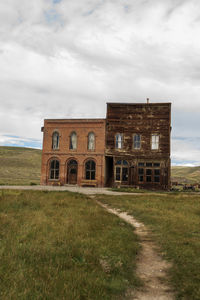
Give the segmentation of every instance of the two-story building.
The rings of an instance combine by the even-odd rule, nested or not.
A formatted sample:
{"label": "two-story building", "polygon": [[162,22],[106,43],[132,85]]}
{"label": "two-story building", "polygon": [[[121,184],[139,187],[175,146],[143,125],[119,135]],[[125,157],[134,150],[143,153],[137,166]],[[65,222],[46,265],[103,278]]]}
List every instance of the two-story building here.
{"label": "two-story building", "polygon": [[95,186],[104,186],[105,140],[105,119],[49,119],[44,121],[44,127],[42,127],[43,135],[42,167],[41,174],[41,185],[56,185],[73,184]]}
{"label": "two-story building", "polygon": [[61,119],[45,120],[42,128],[43,134],[43,143],[41,184],[45,185],[74,184],[85,186],[137,186],[146,188],[163,189],[170,189],[170,142],[171,120],[171,103],[150,103],[144,103],[107,103],[107,114],[106,119]]}
{"label": "two-story building", "polygon": [[106,144],[105,155],[106,165],[105,182],[107,186],[138,186],[147,188],[166,189],[170,188],[170,142],[171,120],[171,103],[151,103],[147,102],[146,104],[122,103],[107,103],[106,131]]}

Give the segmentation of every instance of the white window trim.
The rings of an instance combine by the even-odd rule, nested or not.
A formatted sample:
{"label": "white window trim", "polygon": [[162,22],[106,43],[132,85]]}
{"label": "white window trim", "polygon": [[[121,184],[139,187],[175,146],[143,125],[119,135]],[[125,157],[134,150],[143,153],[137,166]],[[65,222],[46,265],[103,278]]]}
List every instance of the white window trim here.
{"label": "white window trim", "polygon": [[[160,135],[158,134],[152,134],[151,137],[151,150],[159,150],[160,144]],[[154,137],[155,139],[153,142]]]}

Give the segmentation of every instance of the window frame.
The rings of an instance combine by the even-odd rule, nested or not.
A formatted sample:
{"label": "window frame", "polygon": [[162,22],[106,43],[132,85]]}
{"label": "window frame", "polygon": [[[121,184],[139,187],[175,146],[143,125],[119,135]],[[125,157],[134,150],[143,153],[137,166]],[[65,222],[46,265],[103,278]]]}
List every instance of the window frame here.
{"label": "window frame", "polygon": [[[59,131],[55,130],[54,132],[53,130],[52,137],[52,150],[59,150],[60,140],[60,136]],[[56,147],[54,147],[54,135],[57,135],[57,137],[56,140],[57,138],[56,143]]]}
{"label": "window frame", "polygon": [[[120,159],[122,160],[118,159],[120,160],[116,160],[115,165],[115,182],[119,182],[128,183],[129,181],[129,164],[126,160]],[[123,180],[123,177],[125,169],[127,170],[127,180]],[[117,176],[119,176],[119,179],[117,179]]]}
{"label": "window frame", "polygon": [[[58,181],[60,178],[60,162],[58,158],[52,158],[49,162],[49,174],[48,179],[51,181]],[[54,168],[51,167],[51,166],[53,162],[55,162],[54,164]],[[58,168],[56,168],[56,162],[58,162]],[[54,175],[53,178],[51,176],[53,170]],[[56,176],[56,171],[58,171],[58,176]]]}
{"label": "window frame", "polygon": [[[124,145],[124,135],[121,133],[116,133],[115,136],[115,149],[119,150],[123,149]],[[121,138],[121,147],[118,147],[119,142],[117,138],[119,135]]]}
{"label": "window frame", "polygon": [[[135,150],[141,150],[141,144],[142,138],[141,134],[137,133],[134,133],[132,137],[133,147],[131,147]],[[138,142],[139,141],[135,141],[135,137],[139,137],[140,138],[139,143],[139,147],[135,147],[135,146]]]}
{"label": "window frame", "polygon": [[[87,139],[87,150],[90,151],[95,151],[96,145],[96,136],[94,132],[92,131],[91,130],[88,134]],[[92,133],[94,137],[94,139],[93,144],[94,142],[94,148],[93,149],[89,149],[89,141],[90,143],[89,138]]]}
{"label": "window frame", "polygon": [[[151,135],[151,150],[156,151],[158,151],[160,148],[160,135],[156,133],[152,134]],[[156,137],[158,138],[158,141],[155,141],[154,143],[153,138]],[[153,145],[157,145],[156,149],[154,146],[153,148]]]}
{"label": "window frame", "polygon": [[[137,169],[138,183],[152,184],[160,184],[161,182],[161,164],[160,162],[152,161],[148,161],[144,162],[144,161],[142,162],[138,162],[137,167]],[[141,179],[142,176],[143,178],[143,180],[139,180]],[[142,170],[144,171],[141,171]]]}
{"label": "window frame", "polygon": [[[69,139],[69,150],[72,151],[77,151],[78,139],[78,137],[76,131],[72,131],[70,134]],[[76,148],[70,147],[73,145],[72,142],[72,135],[74,135],[75,133],[76,139]]]}
{"label": "window frame", "polygon": [[[93,159],[89,159],[85,161],[84,168],[85,173],[84,175],[84,179],[86,180],[93,181],[91,180],[96,180],[96,161]],[[87,169],[87,166],[86,166],[89,162],[92,162],[94,163],[94,169],[92,169],[91,163],[90,164],[90,169]],[[89,176],[89,180],[87,177],[87,173],[88,171],[90,175]],[[92,179],[92,172],[94,172],[94,179]]]}

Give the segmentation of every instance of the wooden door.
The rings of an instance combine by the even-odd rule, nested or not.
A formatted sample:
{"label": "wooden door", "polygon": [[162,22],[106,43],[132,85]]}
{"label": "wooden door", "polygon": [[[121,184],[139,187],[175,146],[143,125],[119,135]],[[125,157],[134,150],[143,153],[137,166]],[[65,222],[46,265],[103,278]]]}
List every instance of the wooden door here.
{"label": "wooden door", "polygon": [[77,184],[77,170],[78,170],[77,166],[78,166],[76,161],[75,160],[71,160],[68,164],[67,180],[68,184]]}

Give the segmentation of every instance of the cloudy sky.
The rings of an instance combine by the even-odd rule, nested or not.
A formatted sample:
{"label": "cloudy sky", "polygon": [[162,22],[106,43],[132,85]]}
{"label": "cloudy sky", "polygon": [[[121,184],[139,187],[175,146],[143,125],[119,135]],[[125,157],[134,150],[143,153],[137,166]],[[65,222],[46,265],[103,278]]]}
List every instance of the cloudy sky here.
{"label": "cloudy sky", "polygon": [[172,158],[173,164],[184,165],[200,165],[200,0],[194,0],[35,0],[31,1],[23,0],[7,0],[0,3],[0,145],[11,145],[35,147],[41,147],[42,135],[40,131],[44,118],[105,117],[106,102],[145,102],[148,96],[152,102],[172,102]]}

